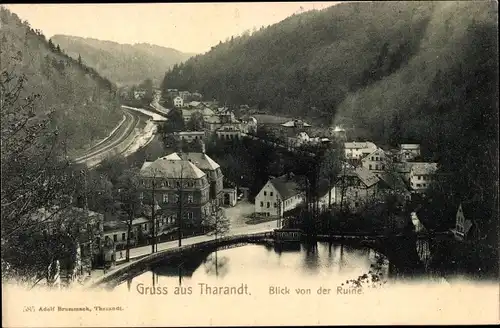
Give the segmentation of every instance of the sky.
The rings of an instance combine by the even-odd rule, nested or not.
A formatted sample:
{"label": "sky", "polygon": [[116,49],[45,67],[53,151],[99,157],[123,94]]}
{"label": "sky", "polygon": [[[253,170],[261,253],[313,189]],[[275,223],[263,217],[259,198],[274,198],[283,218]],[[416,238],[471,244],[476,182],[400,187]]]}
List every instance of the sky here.
{"label": "sky", "polygon": [[209,50],[212,46],[233,36],[240,35],[246,30],[274,24],[293,14],[315,9],[319,10],[334,5],[339,2],[292,2],[252,3],[160,3],[122,4],[17,4],[5,5],[8,9],[15,13],[23,20],[28,20],[33,29],[40,29],[48,39],[56,34],[62,34],[113,41],[120,43],[148,43],[173,48],[184,52],[195,53],[203,53]]}

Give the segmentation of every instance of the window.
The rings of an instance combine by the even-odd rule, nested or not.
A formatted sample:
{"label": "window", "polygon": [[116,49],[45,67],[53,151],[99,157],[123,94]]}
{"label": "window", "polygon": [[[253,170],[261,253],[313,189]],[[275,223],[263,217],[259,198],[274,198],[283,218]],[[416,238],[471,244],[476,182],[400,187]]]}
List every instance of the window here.
{"label": "window", "polygon": [[188,203],[193,203],[193,195],[188,195]]}
{"label": "window", "polygon": [[141,192],[139,197],[141,201],[144,199],[144,192]]}
{"label": "window", "polygon": [[371,160],[374,161],[374,157],[372,155]]}
{"label": "window", "polygon": [[113,236],[113,241],[116,242],[117,240],[117,236],[115,233]]}
{"label": "window", "polygon": [[129,235],[132,240],[134,238],[134,234],[132,230]]}
{"label": "window", "polygon": [[274,202],[274,208],[277,208],[277,204],[278,203]]}
{"label": "window", "polygon": [[273,192],[271,190],[270,195],[271,196],[273,196]]}
{"label": "window", "polygon": [[417,177],[418,180],[421,180],[421,176],[419,174]]}
{"label": "window", "polygon": [[264,196],[267,196],[267,192],[265,190],[264,192]]}
{"label": "window", "polygon": [[424,184],[422,184],[423,187],[427,187],[426,186],[425,182]]}
{"label": "window", "polygon": [[417,183],[416,186],[418,187],[422,187],[420,186],[422,185]]}
{"label": "window", "polygon": [[382,170],[385,170],[385,165],[382,165]]}
{"label": "window", "polygon": [[181,186],[181,185],[180,181],[176,181],[176,187],[180,188]]}
{"label": "window", "polygon": [[193,212],[188,212],[188,219],[192,220],[193,218]]}
{"label": "window", "polygon": [[168,203],[168,194],[164,193],[166,194],[163,194],[163,203]]}
{"label": "window", "polygon": [[267,208],[270,208],[270,202],[267,202]]}
{"label": "window", "polygon": [[372,164],[369,164],[369,170],[372,170]]}
{"label": "window", "polygon": [[148,229],[147,224],[144,224],[144,230],[147,231]]}
{"label": "window", "polygon": [[260,205],[260,207],[263,207],[263,202],[261,200]]}
{"label": "window", "polygon": [[122,241],[125,241],[126,238],[125,237],[126,234],[124,233],[122,233]]}
{"label": "window", "polygon": [[378,170],[379,168],[379,166],[377,165],[375,165],[375,169]]}

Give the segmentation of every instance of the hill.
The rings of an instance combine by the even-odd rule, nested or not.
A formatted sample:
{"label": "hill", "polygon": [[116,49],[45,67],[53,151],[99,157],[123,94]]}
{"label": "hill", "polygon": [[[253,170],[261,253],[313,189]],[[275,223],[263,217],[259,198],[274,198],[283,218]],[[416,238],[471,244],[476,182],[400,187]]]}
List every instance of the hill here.
{"label": "hill", "polygon": [[290,17],[277,24],[214,46],[208,53],[196,56],[168,71],[161,87],[197,90],[209,98],[213,97],[231,104],[257,105],[269,113],[290,114],[306,118],[319,115],[326,123],[355,125],[358,139],[368,139],[380,144],[393,144],[415,141],[422,144],[426,158],[440,161],[441,170],[451,173],[452,178],[446,185],[456,201],[475,200],[485,210],[481,216],[493,223],[498,220],[498,168],[498,43],[497,3],[488,1],[458,2],[372,2],[344,3],[319,11],[312,11]]}
{"label": "hill", "polygon": [[192,56],[193,54],[184,53],[174,49],[145,43],[133,44],[121,44],[114,42],[94,39],[63,35],[54,35],[51,39],[54,44],[57,44],[72,57],[76,59],[80,56],[83,62],[93,67],[104,76],[108,78],[119,85],[136,85],[148,78],[152,79],[154,84],[159,85],[164,76],[164,72],[175,64],[178,64]]}
{"label": "hill", "polygon": [[[122,114],[117,101],[115,86],[108,80],[102,77],[93,69],[69,57],[56,46],[46,39],[44,35],[38,30],[34,30],[27,21],[23,22],[17,16],[1,6],[0,11],[1,26],[0,37],[2,46],[0,60],[2,73],[2,77],[13,76],[23,85],[19,98],[39,95],[34,104],[35,115],[42,117],[50,113],[51,124],[58,129],[59,137],[65,139],[65,146],[70,154],[106,136],[121,120]],[[2,80],[2,87],[12,86],[13,81]]]}

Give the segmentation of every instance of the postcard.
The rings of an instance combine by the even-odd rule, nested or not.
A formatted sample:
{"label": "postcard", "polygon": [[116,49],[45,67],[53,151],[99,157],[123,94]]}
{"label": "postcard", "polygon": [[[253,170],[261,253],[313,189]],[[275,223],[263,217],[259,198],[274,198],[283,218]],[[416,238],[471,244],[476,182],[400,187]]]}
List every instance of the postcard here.
{"label": "postcard", "polygon": [[498,247],[498,8],[494,1],[364,2],[335,2],[42,4],[7,4],[0,6],[2,321],[4,327],[226,326],[448,324],[499,324]]}

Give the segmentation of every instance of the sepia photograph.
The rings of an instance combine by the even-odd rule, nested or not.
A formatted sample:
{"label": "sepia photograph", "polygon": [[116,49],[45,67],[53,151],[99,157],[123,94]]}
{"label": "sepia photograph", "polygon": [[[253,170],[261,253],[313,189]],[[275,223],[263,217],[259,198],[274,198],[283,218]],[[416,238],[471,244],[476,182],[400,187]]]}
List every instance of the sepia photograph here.
{"label": "sepia photograph", "polygon": [[498,1],[388,1],[64,4],[0,4],[1,229],[2,327],[280,326],[285,325],[500,324],[499,247]]}

